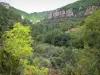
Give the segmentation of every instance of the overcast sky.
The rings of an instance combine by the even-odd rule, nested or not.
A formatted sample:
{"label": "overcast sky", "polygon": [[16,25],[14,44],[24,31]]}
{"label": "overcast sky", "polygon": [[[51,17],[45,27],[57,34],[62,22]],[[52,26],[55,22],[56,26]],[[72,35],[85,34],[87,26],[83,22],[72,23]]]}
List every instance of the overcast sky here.
{"label": "overcast sky", "polygon": [[50,10],[54,10],[55,9],[63,6],[74,2],[78,0],[0,0],[0,1],[9,3],[10,5],[15,7],[21,10],[28,12],[28,13],[37,12],[45,11]]}

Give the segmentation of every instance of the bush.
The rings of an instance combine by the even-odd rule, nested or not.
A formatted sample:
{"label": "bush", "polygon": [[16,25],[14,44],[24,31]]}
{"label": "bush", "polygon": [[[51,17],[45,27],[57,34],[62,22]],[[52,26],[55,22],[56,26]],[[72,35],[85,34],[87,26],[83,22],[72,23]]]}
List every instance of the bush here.
{"label": "bush", "polygon": [[86,43],[87,41],[88,46],[93,47],[100,49],[100,10],[98,10],[94,12],[87,18],[86,19],[84,25],[85,23],[84,32],[84,38]]}

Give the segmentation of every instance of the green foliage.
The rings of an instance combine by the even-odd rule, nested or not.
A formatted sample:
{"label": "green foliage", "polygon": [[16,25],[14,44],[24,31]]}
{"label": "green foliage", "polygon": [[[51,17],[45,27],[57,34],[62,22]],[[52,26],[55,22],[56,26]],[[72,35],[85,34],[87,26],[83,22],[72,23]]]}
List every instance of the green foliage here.
{"label": "green foliage", "polygon": [[53,45],[58,46],[67,46],[68,44],[68,40],[69,42],[70,38],[69,34],[68,34],[62,33],[64,34],[56,35],[54,36],[52,40],[51,40]]}
{"label": "green foliage", "polygon": [[26,67],[24,75],[48,75],[49,71],[49,69],[48,68],[40,67],[42,68],[38,67],[26,65],[28,66]]}
{"label": "green foliage", "polygon": [[19,15],[15,13],[9,9],[7,9],[1,5],[0,6],[0,38],[4,32],[13,28],[13,26],[16,22],[20,22],[25,25],[27,24],[30,25],[31,23],[27,20],[22,20],[20,15]]}
{"label": "green foliage", "polygon": [[22,64],[21,64],[19,59],[15,57],[10,53],[8,53],[2,49],[0,49],[0,74],[3,75],[11,75],[9,74],[14,75],[18,75],[23,74],[23,68]]}
{"label": "green foliage", "polygon": [[[13,12],[0,5],[0,34],[4,33],[3,32],[7,30],[12,29],[14,23],[19,21],[20,22],[21,21],[21,17]],[[1,35],[0,36],[1,38]]]}
{"label": "green foliage", "polygon": [[23,73],[23,69],[22,64],[21,64],[19,59],[14,56],[10,53],[6,52],[4,49],[5,44],[3,39],[5,38],[1,38],[5,31],[12,29],[13,29],[13,24],[16,22],[21,22],[22,21],[20,16],[11,11],[12,10],[7,9],[4,7],[0,5],[0,74],[5,75],[10,75],[10,74],[14,75],[18,75]]}
{"label": "green foliage", "polygon": [[46,43],[52,44],[52,42],[53,38],[57,35],[60,35],[62,32],[58,30],[55,29],[55,30],[48,32],[45,34],[44,41]]}
{"label": "green foliage", "polygon": [[87,42],[90,47],[95,47],[100,49],[100,38],[99,40],[100,36],[99,37],[100,33],[100,19],[99,21],[100,17],[100,10],[99,10],[95,11],[95,12],[90,15],[92,16],[88,16],[90,17],[86,18],[85,22],[84,33],[85,42]]}
{"label": "green foliage", "polygon": [[21,23],[17,23],[15,24],[13,29],[9,31],[6,31],[4,35],[3,36],[4,42],[5,40],[4,45],[5,43],[4,48],[1,52],[3,53],[0,55],[1,56],[0,59],[1,59],[0,64],[0,74],[7,75],[19,75],[19,74],[23,75],[24,69],[23,71],[23,67],[27,68],[24,66],[28,63],[27,61],[28,57],[32,54],[32,49],[31,45],[32,41],[32,37],[29,35],[30,31],[29,27],[27,26],[25,27],[20,24]]}
{"label": "green foliage", "polygon": [[[76,61],[74,61],[74,57],[72,52],[73,51],[69,49],[64,47],[56,47],[52,45],[46,44],[42,44],[44,43],[40,44],[34,47],[35,50],[33,51],[35,51],[34,54],[34,56],[38,59],[36,60],[40,60],[39,63],[43,66],[52,68],[56,69],[63,68],[65,67],[66,63],[72,64]],[[47,63],[43,62],[43,63],[40,62],[42,61],[45,60],[46,62]],[[44,66],[44,63],[46,64]],[[41,60],[39,59],[41,58]]]}
{"label": "green foliage", "polygon": [[[99,29],[100,20],[99,22],[100,16],[100,10],[96,10],[98,11],[93,12],[90,16],[85,19],[84,25],[81,30],[82,30],[81,32],[81,36],[84,40],[85,41],[85,45],[84,49],[80,50],[82,49],[77,50],[79,49],[73,49],[73,53],[76,59],[75,58],[76,62],[73,67],[72,65],[68,66],[72,68],[70,68],[72,72],[71,72],[67,70],[67,71],[76,75],[88,75],[86,74],[91,75],[91,74],[94,75],[98,75],[100,74],[99,70],[100,70],[99,64],[100,62],[99,58],[100,60],[99,54],[100,56],[99,45],[100,44],[99,41],[100,36],[99,38],[99,33],[100,27]],[[76,36],[77,38],[81,38],[75,34],[74,33],[74,38]],[[72,35],[73,37],[73,34],[71,34]],[[67,68],[68,70],[68,67]]]}
{"label": "green foliage", "polygon": [[77,59],[76,67],[73,68],[73,72],[74,71],[76,75],[86,75],[87,74],[92,75],[90,74],[95,75],[99,75],[99,70],[97,66],[98,60],[93,52],[96,52],[98,50],[94,49],[88,49],[84,50],[79,50],[81,51],[77,50],[73,51],[75,52],[75,55]]}
{"label": "green foliage", "polygon": [[[55,29],[51,31],[46,32],[42,33],[42,30],[41,33],[39,33],[37,34],[36,39],[37,41],[40,41],[46,43],[52,44],[56,46],[65,46],[67,44],[67,42],[70,39],[70,36],[68,34],[63,33],[62,31],[59,30],[59,29]],[[42,34],[41,34],[42,33]]]}
{"label": "green foliage", "polygon": [[[47,14],[43,13],[38,13],[29,14],[19,10],[12,8],[10,10],[3,8],[5,7],[0,6],[0,25],[1,37],[4,32],[3,39],[0,39],[0,74],[5,75],[47,75],[50,73],[55,74],[55,71],[57,71],[59,75],[61,71],[62,75],[100,75],[100,71],[99,73],[100,67],[100,42],[99,37],[100,39],[100,25],[99,27],[100,21],[100,10],[97,10],[84,20],[83,21],[84,17],[76,18],[69,18],[71,19],[65,18],[57,18],[46,20],[44,20],[39,23],[32,25],[28,20],[33,20],[36,22],[36,21],[41,19],[40,16],[41,15],[46,18],[48,16],[46,16],[49,12]],[[69,9],[70,8],[74,9],[74,12],[80,12],[79,8],[82,7],[82,11],[87,7],[96,3],[100,2],[99,0],[81,0],[76,2],[65,7],[65,9]],[[23,20],[22,20],[18,14],[17,16],[14,12],[23,16],[27,19]],[[17,22],[18,21],[22,21],[20,22],[27,26],[22,26],[20,23],[16,23],[13,27],[13,23]],[[35,47],[34,48],[34,55],[31,54],[33,50],[31,46]],[[26,24],[31,24],[31,28],[32,32],[31,32],[30,31],[30,27]],[[38,16],[39,17],[34,20],[33,17],[33,16],[37,17]],[[31,39],[35,39],[34,44],[32,44],[33,40]],[[32,35],[32,37],[30,36],[30,32]]]}
{"label": "green foliage", "polygon": [[68,43],[70,44],[68,45],[74,48],[79,48],[77,49],[82,48],[83,50],[84,46],[83,33],[83,31],[81,31],[83,28],[83,26],[79,27],[77,27],[76,30],[77,31],[71,32],[68,34],[72,37],[71,38]]}
{"label": "green foliage", "polygon": [[78,26],[76,25],[79,25],[82,19],[83,18],[72,18],[74,19],[65,20],[67,21],[60,22],[60,27],[59,27],[61,31],[65,31],[64,32],[76,27]]}
{"label": "green foliage", "polygon": [[31,46],[32,40],[31,41],[32,37],[29,35],[30,31],[30,30],[28,26],[27,27],[23,27],[20,23],[16,23],[14,26],[13,30],[11,30],[5,33],[6,34],[2,36],[4,37],[6,41],[4,42],[6,43],[5,46],[5,51],[9,53],[11,53],[16,57],[23,58],[24,57],[25,58],[32,54],[32,50]]}
{"label": "green foliage", "polygon": [[[95,75],[99,75],[99,71],[100,67],[99,66],[100,60],[99,42],[100,42],[99,38],[99,30],[100,30],[99,26],[100,10],[96,11],[90,16],[84,20],[81,18],[73,18],[68,20],[66,19],[58,18],[54,19],[46,20],[43,21],[34,25],[32,25],[33,38],[37,39],[36,40],[34,56],[35,60],[33,62],[35,65],[38,61],[38,64],[36,65],[47,67],[51,69],[57,70],[61,69],[59,70],[63,71],[63,75],[87,75],[87,74],[91,75],[91,74]],[[64,46],[66,47],[61,47]],[[89,45],[89,49],[88,47]],[[45,43],[47,44],[44,44]]]}
{"label": "green foliage", "polygon": [[71,10],[75,13],[73,14],[78,16],[76,17],[84,17],[85,15],[84,14],[87,8],[91,6],[99,6],[100,0],[79,0],[75,2],[67,5],[63,7],[60,8],[60,10],[64,10],[73,9]]}
{"label": "green foliage", "polygon": [[65,6],[60,9],[74,9],[76,12],[79,11],[79,8],[82,7],[84,11],[84,7],[85,8],[94,4],[96,4],[100,2],[100,0],[79,0],[71,4]]}
{"label": "green foliage", "polygon": [[100,19],[99,21],[100,17],[100,10],[98,10],[94,11],[88,18],[86,18],[84,25],[84,31],[85,29],[84,34],[84,42],[85,40],[86,47],[88,47],[93,48],[89,51],[92,52],[94,55],[96,60],[94,61],[98,61],[96,63],[96,71],[97,73],[95,74],[100,74],[99,70],[100,68],[99,66],[98,68],[98,66],[100,62],[99,58],[100,60],[99,54],[100,56],[100,49],[99,51],[100,47],[100,38],[99,40],[100,36],[99,37],[100,33],[100,28],[99,23],[100,25]]}
{"label": "green foliage", "polygon": [[49,17],[47,16],[51,13],[49,11],[45,12],[37,13],[31,13],[33,14],[27,13],[25,12],[20,10],[13,7],[11,7],[10,10],[11,10],[17,14],[23,16],[24,18],[25,19],[30,20],[34,23],[38,23],[36,22],[47,18]]}
{"label": "green foliage", "polygon": [[64,18],[60,19],[55,19],[45,20],[39,23],[35,24],[31,26],[32,28],[32,35],[34,39],[38,42],[42,42],[52,44],[56,46],[67,46],[68,45],[67,42],[70,38],[69,34],[65,34],[65,31],[69,30],[74,27],[75,27],[80,24],[80,22],[81,18],[77,19],[76,18],[67,20],[68,19],[62,19]]}
{"label": "green foliage", "polygon": [[73,74],[72,70],[73,68],[74,67],[68,64],[66,64],[65,73],[66,75],[70,75]]}

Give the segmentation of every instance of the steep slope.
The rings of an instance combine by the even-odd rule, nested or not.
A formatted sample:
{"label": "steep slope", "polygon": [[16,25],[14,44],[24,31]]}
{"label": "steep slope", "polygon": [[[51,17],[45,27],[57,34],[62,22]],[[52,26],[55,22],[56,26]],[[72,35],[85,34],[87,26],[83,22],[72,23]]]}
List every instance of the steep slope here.
{"label": "steep slope", "polygon": [[5,6],[0,5],[0,33],[6,31],[4,30],[9,30],[7,29],[12,28],[12,25],[16,22],[21,22],[22,20],[20,16],[21,15],[16,14],[12,11],[7,8],[3,7]]}
{"label": "steep slope", "polygon": [[8,9],[12,11],[18,15],[19,15],[23,18],[21,19],[25,19],[28,20],[34,23],[39,22],[41,20],[48,18],[48,14],[50,14],[50,12],[48,11],[42,12],[28,13],[21,10],[15,8],[9,5],[8,3],[0,2],[0,6],[1,5]]}
{"label": "steep slope", "polygon": [[[57,29],[55,28],[59,29],[64,32],[69,31],[74,28],[77,28],[78,26],[83,24],[84,22],[84,18],[90,14],[92,12],[97,9],[100,9],[100,0],[90,0],[92,1],[88,0],[81,0],[77,1],[73,3],[57,9],[52,11],[51,12],[48,17],[48,19],[46,19],[36,24],[35,25],[35,26],[39,25],[38,26],[42,27],[42,24],[44,29],[40,29],[43,30],[51,28],[50,30],[51,32],[51,29]],[[34,24],[33,26],[31,27],[34,27]],[[40,31],[39,33],[41,33]],[[48,28],[45,28],[46,27]],[[34,33],[34,30],[33,31]]]}
{"label": "steep slope", "polygon": [[41,22],[39,21],[47,18],[48,18],[48,14],[50,14],[49,11],[45,12],[41,12],[29,13],[23,11],[15,8],[13,7],[9,8],[17,14],[21,15],[23,19],[25,19],[29,20],[34,23],[39,22]]}
{"label": "steep slope", "polygon": [[[23,24],[24,25],[29,25],[32,23],[28,20],[24,19],[21,18],[21,15],[18,14],[11,10],[11,6],[9,4],[1,2],[0,5],[0,35],[1,37],[2,33],[8,30],[13,28],[13,25],[17,22],[19,22]],[[26,12],[19,12],[23,14]]]}
{"label": "steep slope", "polygon": [[21,22],[21,17],[8,9],[9,7],[10,6],[5,4],[5,5],[4,7],[1,3],[0,5],[0,51],[2,49],[3,45],[2,41],[3,41],[1,37],[4,33],[6,31],[13,28],[13,24],[16,22]]}
{"label": "steep slope", "polygon": [[65,6],[60,9],[68,9],[70,8],[75,9],[79,9],[77,8],[82,7],[87,8],[87,7],[98,3],[99,1],[100,3],[100,0],[79,0],[71,4]]}
{"label": "steep slope", "polygon": [[79,17],[88,16],[89,14],[90,13],[96,9],[99,9],[100,7],[100,0],[81,0],[77,1],[71,4],[65,6],[57,9],[53,11],[52,12],[49,16],[49,18],[53,18],[62,17],[68,17],[66,18],[73,17]]}

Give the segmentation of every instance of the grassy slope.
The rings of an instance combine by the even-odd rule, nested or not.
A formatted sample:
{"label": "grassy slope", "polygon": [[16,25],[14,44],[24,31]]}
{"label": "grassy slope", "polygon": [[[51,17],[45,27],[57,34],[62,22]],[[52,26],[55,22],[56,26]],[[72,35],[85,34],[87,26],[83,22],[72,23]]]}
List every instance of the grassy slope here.
{"label": "grassy slope", "polygon": [[38,21],[36,20],[41,20],[47,18],[48,13],[39,13],[41,14],[36,13],[30,14],[20,10],[13,7],[11,7],[11,11],[12,10],[16,13],[22,16],[26,19],[28,20],[32,20],[33,23],[36,23]]}

